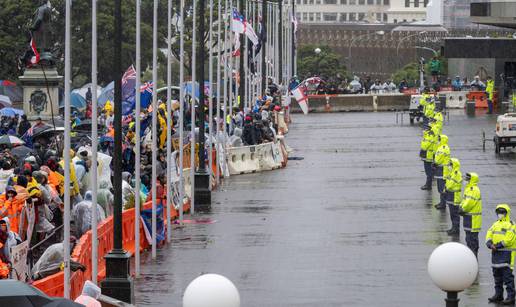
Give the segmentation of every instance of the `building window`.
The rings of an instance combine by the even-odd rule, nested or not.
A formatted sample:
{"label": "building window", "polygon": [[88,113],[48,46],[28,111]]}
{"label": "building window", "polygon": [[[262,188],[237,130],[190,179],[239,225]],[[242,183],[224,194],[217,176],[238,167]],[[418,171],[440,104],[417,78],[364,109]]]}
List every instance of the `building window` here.
{"label": "building window", "polygon": [[419,7],[419,0],[414,0],[414,7]]}
{"label": "building window", "polygon": [[308,15],[305,11],[303,14],[303,21],[307,21],[308,19]]}
{"label": "building window", "polygon": [[386,13],[383,13],[383,21],[386,22],[388,21],[388,17]]}
{"label": "building window", "polygon": [[336,21],[337,19],[337,13],[323,13],[323,21]]}
{"label": "building window", "polygon": [[324,4],[328,4],[332,5],[337,4],[337,0],[323,0],[324,2]]}
{"label": "building window", "polygon": [[317,21],[321,21],[321,13],[316,13],[315,16],[315,20]]}
{"label": "building window", "polygon": [[309,4],[312,5],[314,4],[314,0],[309,0]]}
{"label": "building window", "polygon": [[352,5],[356,5],[356,0],[349,0],[349,4]]}
{"label": "building window", "polygon": [[367,4],[369,5],[373,5],[374,4],[374,0],[367,0]]}
{"label": "building window", "polygon": [[359,0],[358,3],[360,5],[365,5],[365,0]]}
{"label": "building window", "polygon": [[424,0],[424,7],[427,7],[428,1],[429,0]]}
{"label": "building window", "polygon": [[358,13],[358,21],[363,21],[365,17],[365,13]]}
{"label": "building window", "polygon": [[307,0],[303,0],[303,4],[307,5],[305,4],[307,4]]}
{"label": "building window", "polygon": [[356,21],[356,13],[349,13],[349,21]]}
{"label": "building window", "polygon": [[341,5],[346,5],[347,4],[347,0],[340,0]]}
{"label": "building window", "polygon": [[380,13],[376,13],[376,20],[380,22],[383,20],[380,18],[382,18],[382,14]]}
{"label": "building window", "polygon": [[318,5],[321,4],[321,0],[316,0],[316,4]]}
{"label": "building window", "polygon": [[314,13],[309,13],[309,21],[314,21]]}
{"label": "building window", "polygon": [[390,0],[383,0],[383,4],[387,6],[388,5],[390,5]]}
{"label": "building window", "polygon": [[347,14],[345,13],[341,13],[340,16],[340,21],[342,22],[346,22],[347,20]]}
{"label": "building window", "polygon": [[301,13],[296,13],[296,16],[297,20],[302,20]]}
{"label": "building window", "polygon": [[301,0],[296,0],[297,4],[301,4]]}
{"label": "building window", "polygon": [[405,0],[405,7],[410,7],[410,0]]}
{"label": "building window", "polygon": [[394,18],[393,23],[397,23],[398,22],[396,18],[395,20]]}

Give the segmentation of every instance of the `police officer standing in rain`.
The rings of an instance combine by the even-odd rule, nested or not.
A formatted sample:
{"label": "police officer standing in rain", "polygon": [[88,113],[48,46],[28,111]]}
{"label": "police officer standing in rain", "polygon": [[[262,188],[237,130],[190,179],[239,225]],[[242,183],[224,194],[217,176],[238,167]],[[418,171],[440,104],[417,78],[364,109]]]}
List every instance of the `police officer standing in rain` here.
{"label": "police officer standing in rain", "polygon": [[[510,207],[506,204],[499,204],[496,208],[497,220],[489,229],[486,235],[486,246],[491,249],[492,257],[492,268],[495,285],[495,295],[488,299],[490,303],[501,303],[505,305],[514,305],[515,301],[515,295],[514,276],[513,274],[516,243],[515,225],[510,218]],[[503,288],[504,284],[506,288],[507,296],[505,301],[503,295]]]}
{"label": "police officer standing in rain", "polygon": [[482,202],[480,190],[478,186],[479,179],[478,174],[471,172],[473,173],[467,173],[465,179],[467,183],[459,210],[459,214],[463,216],[463,226],[465,233],[465,238],[467,246],[471,249],[478,259],[478,253],[479,243],[478,234],[481,230],[482,218]]}

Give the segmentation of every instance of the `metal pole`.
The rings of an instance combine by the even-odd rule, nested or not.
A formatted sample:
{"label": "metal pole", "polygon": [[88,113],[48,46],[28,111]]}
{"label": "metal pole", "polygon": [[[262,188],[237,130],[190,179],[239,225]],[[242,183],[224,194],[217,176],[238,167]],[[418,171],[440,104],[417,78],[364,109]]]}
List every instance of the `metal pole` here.
{"label": "metal pole", "polygon": [[209,25],[209,48],[208,46],[209,54],[209,82],[210,86],[209,90],[210,96],[208,97],[209,101],[209,123],[208,127],[209,131],[209,145],[208,156],[209,164],[208,171],[209,181],[209,185],[210,191],[212,187],[211,183],[212,169],[213,157],[212,153],[213,149],[212,143],[213,133],[213,87],[213,52],[212,48],[213,32],[213,0],[210,0]]}
{"label": "metal pole", "polygon": [[157,82],[158,84],[157,75],[157,48],[158,50],[157,42],[158,12],[158,0],[154,0],[153,11],[153,51],[152,55],[153,59],[152,61],[153,65],[152,73],[153,79],[152,112],[152,186],[151,190],[152,200],[152,251],[152,259],[156,259],[157,245],[157,218],[156,214],[157,208],[157,167],[156,163],[157,157],[157,141],[158,137],[157,132]]}
{"label": "metal pole", "polygon": [[66,0],[65,11],[65,111],[65,125],[64,144],[64,185],[65,189],[64,194],[64,262],[64,298],[70,298],[70,210],[71,206],[70,199],[71,194],[70,187],[70,164],[71,160],[70,153],[70,123],[71,125],[70,111],[71,107],[70,102],[71,70],[71,44],[70,40],[71,30],[71,0]]}
{"label": "metal pole", "polygon": [[[192,93],[191,106],[191,124],[190,147],[191,150],[190,155],[190,171],[191,193],[191,209],[190,207],[191,214],[195,214],[195,147],[196,143],[195,134],[195,125],[196,127],[195,118],[196,118],[195,113],[196,84],[196,41],[197,37],[196,20],[197,15],[196,12],[196,0],[192,1],[193,10],[193,14],[192,41],[192,68],[191,89]],[[201,92],[201,84],[199,84],[199,92]]]}
{"label": "metal pole", "polygon": [[114,82],[114,140],[113,169],[113,183],[114,197],[113,220],[113,250],[105,256],[106,264],[106,278],[101,282],[102,294],[130,303],[134,300],[132,289],[133,289],[132,280],[129,274],[129,268],[130,254],[123,250],[122,239],[122,152],[122,91],[121,87],[122,71],[122,27],[121,0],[115,0],[114,13],[114,39],[113,70],[115,75]]}
{"label": "metal pole", "polygon": [[172,0],[168,0],[168,8],[167,31],[168,32],[167,39],[167,113],[166,117],[167,125],[167,138],[166,143],[167,157],[167,172],[166,195],[167,221],[167,242],[171,241],[172,232],[171,221],[171,207],[172,195],[171,190],[172,186],[171,177],[172,168],[171,153],[171,143],[172,133],[171,135],[172,124],[171,111],[172,113],[171,102],[171,80],[172,76],[171,59],[172,54],[171,47],[171,41],[172,37],[171,34],[172,4]]}
{"label": "metal pole", "polygon": [[92,106],[92,163],[91,173],[92,195],[92,205],[93,205],[91,226],[92,232],[92,281],[96,286],[98,275],[98,245],[97,222],[97,192],[98,188],[97,181],[97,159],[98,137],[98,127],[97,122],[98,118],[97,111],[97,19],[97,7],[96,0],[92,0],[92,64],[91,62],[92,100],[91,102]]}
{"label": "metal pole", "polygon": [[458,307],[460,299],[458,299],[458,293],[456,292],[447,292],[447,298],[445,299],[446,305],[446,307]]}
{"label": "metal pole", "polygon": [[220,113],[221,81],[222,83],[221,76],[221,45],[223,42],[221,38],[222,9],[222,1],[220,0],[216,2],[218,2],[218,26],[217,31],[218,35],[217,50],[217,100],[216,119],[217,117],[216,128],[217,150],[215,164],[216,164],[215,177],[216,183],[218,187],[219,184],[220,175],[219,172],[219,153],[218,151],[220,147],[219,143],[220,121]]}
{"label": "metal pole", "polygon": [[[239,72],[240,81],[238,84],[239,86],[238,91],[238,95],[239,109],[243,109],[245,101],[245,75],[244,66],[245,56],[247,41],[247,37],[244,32],[244,34],[240,34],[240,38],[241,44],[240,43]],[[239,0],[239,4],[240,14],[245,17],[246,15],[244,4],[244,0]]]}
{"label": "metal pole", "polygon": [[[141,139],[140,135],[141,125],[140,119],[141,109],[141,95],[138,94],[134,97],[136,98],[135,119],[135,195],[139,195],[141,188],[141,172],[140,159]],[[141,77],[141,43],[140,39],[141,31],[140,20],[141,16],[140,8],[141,4],[141,0],[136,0],[136,60],[136,80],[135,89],[136,93],[139,93],[141,85],[140,75]],[[135,197],[135,273],[136,277],[140,277],[140,197]]]}
{"label": "metal pole", "polygon": [[[267,38],[266,40],[267,35],[265,35],[264,39],[265,40],[261,42],[261,56],[262,60],[261,67],[261,95],[264,95],[266,91],[266,73],[267,71],[266,60]],[[270,30],[266,28],[267,22],[267,0],[262,0],[262,31],[266,31]]]}
{"label": "metal pole", "polygon": [[[278,8],[279,12],[278,25],[279,30],[278,33],[278,41],[280,46],[284,45],[283,44],[283,0],[278,0]],[[283,80],[283,66],[282,68],[283,62],[283,48],[281,47],[277,48],[278,56],[278,75],[279,77],[278,82],[281,84]]]}
{"label": "metal pole", "polygon": [[291,0],[292,10],[291,14],[291,19],[289,22],[291,26],[291,63],[292,75],[296,75],[296,71],[295,66],[296,68],[295,58],[296,48],[295,43],[296,45],[295,32],[295,26],[293,22],[297,18],[295,14],[295,4],[296,0]]}
{"label": "metal pole", "polygon": [[180,104],[179,127],[179,202],[180,200],[179,209],[179,219],[182,226],[183,221],[184,205],[183,201],[184,199],[184,176],[183,171],[184,165],[183,161],[184,157],[184,145],[183,141],[184,137],[184,103],[185,105],[184,97],[185,93],[184,92],[184,0],[180,0],[180,24],[179,22],[180,30],[180,95],[179,100]]}

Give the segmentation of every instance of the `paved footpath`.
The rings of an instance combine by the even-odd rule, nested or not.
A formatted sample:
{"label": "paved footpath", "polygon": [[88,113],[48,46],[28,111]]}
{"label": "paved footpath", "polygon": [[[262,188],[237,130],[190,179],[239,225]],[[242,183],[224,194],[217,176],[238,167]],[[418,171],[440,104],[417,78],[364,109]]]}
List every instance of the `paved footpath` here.
{"label": "paved footpath", "polygon": [[[450,240],[445,231],[449,226],[448,212],[443,213],[433,209],[432,202],[438,202],[438,191],[429,192],[418,189],[424,182],[423,166],[418,156],[421,128],[395,125],[394,113],[335,113],[325,114],[296,115],[286,142],[295,150],[291,155],[305,160],[291,161],[286,169],[231,177],[213,195],[213,211],[210,215],[196,217],[217,220],[212,224],[191,224],[173,231],[173,243],[158,250],[158,259],[153,263],[148,252],[143,258],[142,275],[136,282],[136,301],[139,306],[181,306],[182,294],[188,283],[201,273],[219,273],[231,279],[239,287],[243,307],[294,306],[444,306],[444,294],[433,285],[426,271],[426,262],[432,250],[439,244]],[[503,201],[516,206],[516,152],[496,156],[491,144],[487,144],[487,152],[482,151],[481,130],[492,136],[496,118],[483,115],[469,119],[461,111],[454,111],[443,131],[449,136],[452,155],[461,159],[463,174],[473,170],[479,173],[484,206],[484,226],[480,236],[482,242],[488,227],[495,219],[494,206]],[[460,295],[462,306],[486,306],[488,297],[493,293],[489,251],[481,243],[479,282]]]}

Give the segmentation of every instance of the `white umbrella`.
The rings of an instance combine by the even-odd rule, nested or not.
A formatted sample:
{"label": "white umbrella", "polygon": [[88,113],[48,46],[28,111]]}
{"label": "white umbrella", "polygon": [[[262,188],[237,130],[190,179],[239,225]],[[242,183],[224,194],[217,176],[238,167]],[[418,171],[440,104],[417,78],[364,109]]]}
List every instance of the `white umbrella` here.
{"label": "white umbrella", "polygon": [[8,96],[2,95],[0,95],[0,105],[2,105],[4,107],[8,107],[12,106],[12,104],[11,100]]}

